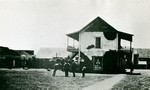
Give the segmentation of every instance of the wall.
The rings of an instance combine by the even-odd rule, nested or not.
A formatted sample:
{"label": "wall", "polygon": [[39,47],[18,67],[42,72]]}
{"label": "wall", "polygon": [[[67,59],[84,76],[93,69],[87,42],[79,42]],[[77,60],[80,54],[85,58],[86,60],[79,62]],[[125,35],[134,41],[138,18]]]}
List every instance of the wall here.
{"label": "wall", "polygon": [[[80,41],[79,39],[80,46],[79,44],[80,49],[84,54],[88,56],[91,61],[92,57],[90,56],[103,56],[106,51],[113,50],[117,50],[118,48],[118,37],[115,38],[117,39],[111,40],[107,40],[104,36],[103,32],[84,32],[80,33],[80,39],[79,37]],[[86,49],[89,45],[94,45],[95,47],[95,38],[97,37],[101,37],[101,48],[97,49],[98,48]]]}

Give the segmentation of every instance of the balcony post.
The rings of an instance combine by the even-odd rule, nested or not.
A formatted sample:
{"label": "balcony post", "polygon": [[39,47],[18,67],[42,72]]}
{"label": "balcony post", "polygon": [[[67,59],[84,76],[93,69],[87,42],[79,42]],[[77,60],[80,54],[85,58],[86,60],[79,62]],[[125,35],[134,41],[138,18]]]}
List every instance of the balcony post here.
{"label": "balcony post", "polygon": [[81,56],[80,58],[81,46],[81,36],[80,38],[81,32],[79,35],[79,50],[78,48],[79,52],[78,50],[79,54],[78,62],[80,65],[80,60]]}
{"label": "balcony post", "polygon": [[130,52],[132,52],[132,42],[130,40]]}
{"label": "balcony post", "polygon": [[67,47],[68,49],[69,38],[67,35]]}
{"label": "balcony post", "polygon": [[73,38],[73,46],[75,49],[75,40]]}

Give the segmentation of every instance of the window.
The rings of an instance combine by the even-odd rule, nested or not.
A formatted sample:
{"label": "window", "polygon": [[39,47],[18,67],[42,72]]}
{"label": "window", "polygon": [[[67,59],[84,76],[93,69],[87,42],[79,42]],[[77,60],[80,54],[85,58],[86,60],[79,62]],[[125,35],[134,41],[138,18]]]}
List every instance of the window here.
{"label": "window", "polygon": [[95,47],[97,48],[101,48],[101,38],[100,37],[96,37],[95,42]]}

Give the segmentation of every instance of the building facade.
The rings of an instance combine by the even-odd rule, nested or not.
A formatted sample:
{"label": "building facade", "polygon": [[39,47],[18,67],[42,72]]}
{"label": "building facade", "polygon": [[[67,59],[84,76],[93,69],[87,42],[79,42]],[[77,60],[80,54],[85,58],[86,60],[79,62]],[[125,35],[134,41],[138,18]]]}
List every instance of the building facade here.
{"label": "building facade", "polygon": [[[72,56],[70,58],[72,59],[77,56],[78,57],[77,60],[81,67],[84,65],[86,65],[87,66],[89,70],[96,71],[104,71],[104,69],[110,66],[110,68],[112,68],[111,65],[115,67],[113,68],[118,68],[122,66],[120,65],[123,65],[122,61],[119,59],[124,58],[126,58],[127,53],[132,53],[132,34],[121,32],[117,30],[111,26],[109,24],[99,17],[98,17],[92,21],[87,25],[85,27],[78,31],[73,33],[67,34],[68,38],[70,38],[71,38],[79,43],[77,48],[73,47],[75,46],[70,46],[67,44],[68,46],[67,50],[71,52],[72,52]],[[124,50],[122,46],[121,45],[121,41],[124,40],[129,41],[130,45],[129,46],[129,50]],[[109,53],[111,54],[107,56],[106,53],[111,51],[114,53]],[[124,55],[123,56],[119,55],[121,54],[120,52],[124,53]],[[127,60],[131,62],[131,55],[128,56],[130,56],[130,60]],[[118,61],[114,61],[110,59],[115,59]],[[69,43],[69,39],[67,41],[68,44]],[[113,65],[116,64],[115,66]],[[107,66],[106,64],[107,62]],[[114,54],[115,53],[117,54]],[[114,56],[115,55],[117,56]]]}

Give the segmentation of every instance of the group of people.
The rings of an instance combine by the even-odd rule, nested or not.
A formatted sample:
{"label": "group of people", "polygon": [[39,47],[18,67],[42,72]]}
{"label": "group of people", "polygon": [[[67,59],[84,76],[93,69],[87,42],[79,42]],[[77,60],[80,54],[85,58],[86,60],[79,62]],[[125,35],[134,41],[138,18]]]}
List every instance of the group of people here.
{"label": "group of people", "polygon": [[[69,75],[69,71],[72,71],[73,75],[74,78],[75,76],[75,74],[77,66],[75,62],[73,60],[70,64],[67,60],[62,66],[61,62],[60,64],[59,61],[56,61],[54,66],[54,70],[52,76],[55,76],[56,75],[56,71],[59,69],[63,70],[65,73],[65,77],[68,77]],[[86,67],[84,65],[82,68],[82,77],[86,77],[85,76]]]}

